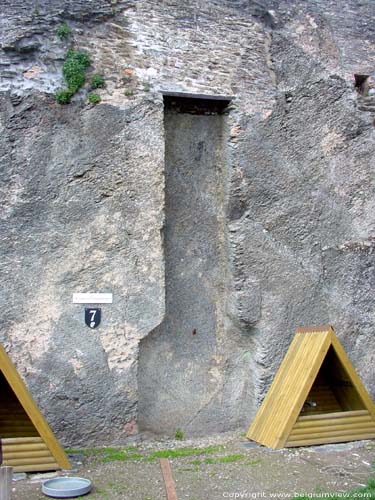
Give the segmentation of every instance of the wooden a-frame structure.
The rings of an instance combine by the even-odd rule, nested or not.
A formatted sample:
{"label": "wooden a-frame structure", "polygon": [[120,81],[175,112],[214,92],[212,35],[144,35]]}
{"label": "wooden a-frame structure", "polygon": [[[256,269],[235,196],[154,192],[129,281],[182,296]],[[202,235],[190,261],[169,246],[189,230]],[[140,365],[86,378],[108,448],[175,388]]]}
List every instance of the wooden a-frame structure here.
{"label": "wooden a-frame structure", "polygon": [[71,469],[71,465],[64,451],[58,442],[14,366],[2,345],[0,343],[0,465],[7,466],[12,466],[15,472],[21,472],[44,471],[62,469]]}
{"label": "wooden a-frame structure", "polygon": [[247,433],[249,439],[271,448],[277,448],[341,442],[363,439],[375,438],[375,406],[336,336],[332,327],[328,325],[298,329],[286,355],[257,414]]}

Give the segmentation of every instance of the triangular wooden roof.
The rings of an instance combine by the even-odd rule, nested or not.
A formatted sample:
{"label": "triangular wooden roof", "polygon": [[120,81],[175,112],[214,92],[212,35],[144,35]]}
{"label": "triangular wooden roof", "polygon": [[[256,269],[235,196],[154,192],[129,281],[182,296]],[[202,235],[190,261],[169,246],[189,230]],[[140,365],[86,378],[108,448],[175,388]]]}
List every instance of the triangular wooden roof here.
{"label": "triangular wooden roof", "polygon": [[[13,459],[15,465],[14,470],[22,470],[26,471],[54,469],[58,468],[71,469],[71,465],[66,455],[43,416],[2,345],[0,343],[0,377],[3,381],[3,386],[0,390],[11,395],[9,388],[14,392],[10,400],[3,395],[0,399],[0,445],[3,449],[3,465],[13,465],[12,459],[7,460],[7,449],[12,457],[20,455],[20,459]],[[30,458],[28,464],[28,451],[31,457],[35,457],[35,452],[31,450],[36,450],[38,456],[47,457],[43,466],[43,459],[37,460]],[[6,407],[9,401],[17,406],[8,409]],[[17,420],[21,421],[17,428]],[[8,430],[4,431],[5,425]]]}
{"label": "triangular wooden roof", "polygon": [[[356,391],[358,401],[361,401],[361,411],[332,413],[323,417],[318,415],[310,418],[302,415],[303,425],[306,429],[303,438],[297,443],[316,444],[320,442],[337,442],[343,440],[351,440],[348,430],[345,427],[345,436],[349,435],[349,439],[341,439],[344,419],[340,420],[340,431],[330,438],[329,431],[334,427],[327,427],[327,423],[336,425],[338,417],[352,417],[351,426],[355,429],[356,421],[353,417],[367,421],[366,433],[362,432],[363,437],[375,437],[375,406],[330,325],[298,329],[286,355],[282,362],[267,394],[247,433],[248,438],[271,448],[277,448],[298,445],[287,441],[296,423],[301,418],[300,414],[329,350],[333,353],[337,362],[337,370],[343,372],[351,385]],[[315,433],[315,441],[309,438],[306,419],[311,422],[315,418],[315,430],[309,430],[316,433],[317,427],[317,417],[321,426],[326,422],[326,427],[321,427],[321,440]],[[358,432],[351,435],[359,436]],[[297,425],[301,426],[301,421]]]}

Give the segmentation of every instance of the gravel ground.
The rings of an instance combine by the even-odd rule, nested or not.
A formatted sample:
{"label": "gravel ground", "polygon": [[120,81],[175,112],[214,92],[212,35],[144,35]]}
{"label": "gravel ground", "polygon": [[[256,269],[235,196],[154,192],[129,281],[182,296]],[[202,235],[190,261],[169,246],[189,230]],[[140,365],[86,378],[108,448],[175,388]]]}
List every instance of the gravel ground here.
{"label": "gravel ground", "polygon": [[[218,500],[228,498],[276,498],[293,498],[294,494],[328,492],[343,492],[365,485],[374,472],[372,465],[375,459],[375,441],[367,441],[291,449],[270,450],[250,442],[236,434],[222,434],[208,438],[177,441],[152,439],[147,437],[123,448],[77,451],[70,455],[73,471],[47,474],[28,474],[27,478],[14,481],[12,500],[36,500],[46,498],[41,492],[42,482],[51,476],[78,476],[89,478],[93,484],[93,491],[83,498],[102,499],[165,500],[166,496],[157,453],[168,449],[172,455],[180,454],[182,448],[187,456],[169,456],[179,500]],[[187,448],[201,448],[196,450]]]}

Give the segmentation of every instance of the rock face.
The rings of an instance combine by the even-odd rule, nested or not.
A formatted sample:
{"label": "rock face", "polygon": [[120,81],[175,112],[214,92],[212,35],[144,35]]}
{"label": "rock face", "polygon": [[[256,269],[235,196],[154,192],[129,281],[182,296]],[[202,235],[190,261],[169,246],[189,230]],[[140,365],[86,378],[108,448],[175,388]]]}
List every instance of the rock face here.
{"label": "rock face", "polygon": [[[298,326],[331,323],[374,398],[374,256],[374,118],[371,106],[358,107],[353,74],[370,75],[375,71],[374,3],[370,1],[325,2],[219,0],[178,2],[171,0],[40,2],[3,1],[0,62],[0,252],[2,272],[0,337],[52,427],[66,445],[119,442],[141,429],[173,434],[178,427],[191,435],[248,426]],[[87,105],[88,84],[64,107],[55,102],[53,94],[63,85],[62,66],[67,49],[72,46],[89,54],[92,62],[87,75],[103,74],[107,86],[97,91],[102,100],[98,106]],[[167,92],[234,96],[224,111],[194,103],[195,112],[172,105],[164,109],[162,93]],[[91,331],[84,323],[84,306],[71,303],[74,292],[113,292],[114,304],[102,304],[102,325]],[[64,21],[70,26],[71,34],[61,41],[55,33]]]}

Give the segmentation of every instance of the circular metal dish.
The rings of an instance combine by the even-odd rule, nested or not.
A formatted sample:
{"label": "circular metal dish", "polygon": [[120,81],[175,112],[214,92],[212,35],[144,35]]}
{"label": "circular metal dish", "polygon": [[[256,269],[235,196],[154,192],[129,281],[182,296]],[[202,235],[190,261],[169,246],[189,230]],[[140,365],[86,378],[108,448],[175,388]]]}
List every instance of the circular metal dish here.
{"label": "circular metal dish", "polygon": [[42,486],[42,492],[46,495],[50,497],[57,498],[72,498],[87,494],[91,491],[92,485],[90,480],[82,478],[76,477],[59,477],[61,478],[56,478],[45,481]]}

